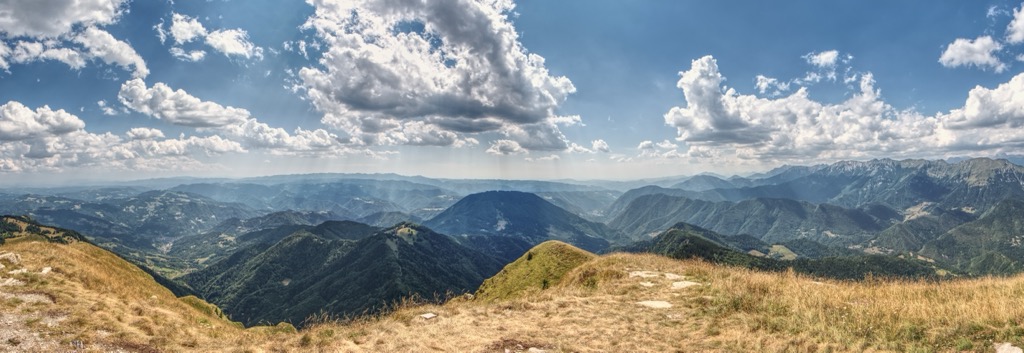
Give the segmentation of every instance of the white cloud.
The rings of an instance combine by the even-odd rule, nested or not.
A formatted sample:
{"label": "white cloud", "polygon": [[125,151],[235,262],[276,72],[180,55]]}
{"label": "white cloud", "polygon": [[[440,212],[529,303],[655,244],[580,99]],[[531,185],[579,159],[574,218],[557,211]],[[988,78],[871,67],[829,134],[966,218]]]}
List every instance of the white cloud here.
{"label": "white cloud", "polygon": [[552,161],[556,161],[560,160],[560,156],[553,154],[547,156],[535,158],[528,157],[524,158],[525,161],[530,162],[537,162]]}
{"label": "white cloud", "polygon": [[1011,44],[1018,44],[1024,42],[1024,5],[1013,9],[1013,18],[1006,28],[1006,41]]}
{"label": "white cloud", "polygon": [[[735,163],[745,160],[758,160],[764,162],[801,162],[864,158],[886,155],[895,158],[942,158],[952,155],[996,155],[1024,147],[1024,80],[1024,74],[1019,74],[1009,81],[994,88],[977,87],[971,91],[963,107],[943,114],[928,116],[911,111],[897,110],[883,101],[870,73],[861,75],[858,91],[845,101],[835,104],[821,103],[810,99],[806,87],[790,95],[773,100],[740,94],[722,84],[724,80],[713,57],[708,56],[693,61],[691,69],[680,73],[679,87],[683,90],[687,106],[672,108],[665,116],[666,123],[676,128],[686,158],[728,160]],[[637,147],[643,151],[654,151],[656,144],[645,140]]]}
{"label": "white cloud", "polygon": [[205,27],[195,18],[173,12],[172,18],[172,22],[168,31],[174,40],[175,44],[179,45],[190,42],[196,39],[205,37],[208,33]]}
{"label": "white cloud", "polygon": [[206,50],[185,50],[182,45],[193,42],[201,41],[216,51],[230,58],[238,58],[262,60],[264,49],[250,42],[247,31],[240,29],[228,29],[208,30],[197,18],[173,12],[170,25],[165,29],[163,21],[155,27],[158,36],[163,44],[169,36],[174,40],[173,46],[168,50],[176,58],[183,61],[199,62],[206,57]]}
{"label": "white cloud", "polygon": [[568,116],[555,116],[548,119],[548,121],[552,123],[557,125],[570,126],[578,125],[585,126],[582,122],[582,118],[578,115],[572,115]]}
{"label": "white cloud", "polygon": [[1005,71],[1009,67],[994,55],[1004,47],[990,36],[986,35],[972,40],[971,39],[959,38],[947,46],[946,50],[940,55],[939,61],[943,66],[952,68],[963,66],[974,66],[983,69],[991,69],[998,73]]}
{"label": "white cloud", "polygon": [[[179,125],[199,128],[199,132],[215,134],[206,139],[182,139],[178,142],[163,142],[159,144],[147,144],[152,148],[174,151],[189,151],[188,148],[201,148],[209,153],[222,153],[244,151],[251,149],[264,150],[272,154],[287,155],[309,155],[324,156],[363,153],[375,158],[382,158],[387,153],[353,149],[347,145],[350,141],[344,141],[334,134],[322,129],[309,130],[300,128],[291,133],[281,128],[276,128],[252,118],[249,111],[202,100],[180,89],[174,90],[162,82],[149,87],[139,78],[124,82],[119,93],[120,102],[132,110]],[[402,143],[428,145],[432,144],[460,146],[478,144],[475,139],[457,139],[426,126],[409,125],[397,135],[388,135],[387,138],[400,138],[409,140]],[[127,134],[130,140],[151,140],[159,131],[148,131],[133,129]]]}
{"label": "white cloud", "polygon": [[105,100],[99,100],[101,101],[97,101],[97,105],[100,109],[103,114],[109,116],[118,115],[118,112],[110,106],[109,105]]}
{"label": "white cloud", "polygon": [[134,139],[126,145],[139,155],[146,157],[175,156],[206,155],[215,155],[229,153],[242,153],[247,151],[237,142],[229,140],[216,135],[203,137],[192,136],[187,138],[157,140],[151,139]]}
{"label": "white cloud", "polygon": [[174,91],[164,83],[155,83],[152,88],[147,88],[145,83],[140,79],[133,79],[122,84],[118,97],[121,103],[132,110],[164,120],[174,124],[195,127],[213,127],[234,124],[239,124],[247,120],[250,115],[249,111],[240,108],[226,107],[213,102],[203,101],[180,89]]}
{"label": "white cloud", "polygon": [[805,55],[803,58],[810,64],[820,68],[834,68],[838,62],[839,56],[839,52],[836,50],[829,50],[816,53],[812,52]]}
{"label": "white cloud", "polygon": [[263,49],[255,45],[249,41],[247,32],[240,29],[227,29],[225,30],[219,30],[209,33],[206,37],[206,44],[225,55],[230,57],[234,56],[260,60],[263,58]]}
{"label": "white cloud", "polygon": [[524,148],[528,150],[556,151],[565,149],[570,145],[562,132],[558,129],[554,123],[545,121],[545,122],[530,124],[508,124],[503,127],[500,132],[507,137],[515,141]]}
{"label": "white cloud", "polygon": [[757,75],[755,79],[755,86],[760,94],[764,94],[768,93],[773,96],[781,95],[781,92],[788,91],[790,87],[790,82],[781,82],[775,78],[767,77],[763,75]]}
{"label": "white cloud", "polygon": [[[42,60],[55,60],[63,63],[76,70],[85,67],[86,63],[86,59],[84,55],[73,49],[56,47],[54,41],[42,42],[36,42],[18,41],[13,49],[7,48],[0,48],[0,51],[6,52],[7,59],[12,63],[17,63],[22,64]],[[8,63],[4,61],[3,68],[6,69],[10,66]]]}
{"label": "white cloud", "polygon": [[486,151],[487,153],[497,155],[502,155],[523,154],[528,152],[515,141],[502,139],[493,141],[490,147]]}
{"label": "white cloud", "polygon": [[568,147],[564,150],[569,153],[587,153],[591,154],[601,152],[605,153],[609,153],[610,151],[609,145],[602,139],[599,139],[591,141],[591,147],[589,148],[583,146],[576,143],[570,143]]}
{"label": "white cloud", "polygon": [[93,27],[89,27],[73,39],[84,47],[90,57],[99,59],[108,64],[115,64],[130,72],[133,67],[133,76],[137,78],[144,78],[150,74],[146,64],[141,57],[128,43],[118,40],[107,32]]}
{"label": "white cloud", "polygon": [[96,27],[115,23],[123,11],[125,0],[66,0],[30,1],[0,0],[0,39],[9,39],[8,43],[0,43],[0,69],[9,70],[11,62],[22,64],[42,60],[54,60],[62,62],[76,70],[85,67],[87,60],[96,59],[107,64],[116,65],[133,72],[134,77],[144,77],[149,74],[145,62],[128,43],[118,40],[105,31]]}
{"label": "white cloud", "polygon": [[19,141],[47,136],[57,136],[83,129],[86,124],[76,116],[61,109],[55,111],[46,106],[33,110],[16,101],[10,101],[0,107],[0,142]]}
{"label": "white cloud", "polygon": [[[317,67],[306,67],[299,71],[299,87],[323,115],[325,124],[357,140],[372,144],[386,144],[392,141],[376,137],[394,130],[403,130],[407,121],[425,121],[438,128],[458,135],[499,131],[525,149],[563,150],[569,147],[557,126],[582,124],[577,116],[558,117],[554,110],[576,89],[567,78],[550,75],[541,56],[530,53],[523,47],[507,14],[514,5],[507,1],[382,2],[368,1],[339,2],[310,0],[316,9],[305,25],[316,32],[325,49]],[[408,31],[409,23],[422,25],[422,31]]]}
{"label": "white cloud", "polygon": [[656,145],[659,149],[668,150],[674,150],[678,148],[678,145],[668,140],[663,140],[663,141],[656,144]]}
{"label": "white cloud", "polygon": [[[1024,126],[1024,74],[1018,74],[1009,81],[991,89],[978,86],[971,90],[963,107],[952,111],[948,114],[940,115],[944,126],[957,131],[970,130],[978,128],[996,128],[1016,130]],[[988,141],[1008,134],[1000,133],[994,136],[987,136]],[[1008,131],[1015,135],[1024,136],[1024,132]]]}
{"label": "white cloud", "polygon": [[4,33],[10,37],[54,38],[71,32],[74,26],[79,25],[88,26],[109,24],[115,22],[121,14],[126,0],[60,0],[38,1],[12,0],[0,0],[0,33]]}
{"label": "white cloud", "polygon": [[194,156],[247,152],[239,143],[215,135],[202,137],[194,136],[175,139],[164,139],[163,133],[158,130],[149,128],[135,128],[127,131],[127,141],[116,135],[109,133],[96,134],[85,131],[85,123],[76,116],[63,110],[53,110],[45,105],[33,110],[16,101],[10,101],[0,107],[0,172],[63,171],[79,168],[98,168],[104,170],[175,170],[204,166]]}
{"label": "white cloud", "polygon": [[593,149],[589,149],[576,143],[571,143],[567,149],[566,148],[566,152],[571,153],[594,153]]}
{"label": "white cloud", "polygon": [[653,150],[655,147],[654,141],[646,140],[641,142],[640,142],[637,147],[638,150]]}
{"label": "white cloud", "polygon": [[173,47],[168,50],[173,56],[181,60],[185,61],[196,62],[201,61],[205,58],[206,52],[201,50],[186,51],[181,48],[177,47]]}
{"label": "white cloud", "polygon": [[165,137],[162,131],[158,129],[152,128],[138,127],[140,128],[133,128],[128,131],[126,135],[130,140],[151,140]]}

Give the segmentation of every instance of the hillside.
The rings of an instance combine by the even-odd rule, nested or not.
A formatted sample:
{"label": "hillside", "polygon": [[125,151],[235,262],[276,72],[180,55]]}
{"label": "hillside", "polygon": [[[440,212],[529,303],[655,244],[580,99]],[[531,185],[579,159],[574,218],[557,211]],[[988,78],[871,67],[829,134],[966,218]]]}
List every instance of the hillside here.
{"label": "hillside", "polygon": [[241,250],[224,261],[218,262],[201,271],[187,275],[183,279],[207,300],[218,305],[232,318],[248,326],[259,324],[272,324],[282,321],[290,321],[296,324],[301,323],[305,317],[292,318],[286,313],[294,309],[287,304],[292,301],[290,282],[300,282],[311,276],[322,276],[329,259],[345,255],[355,246],[353,241],[325,239],[304,231],[299,231],[272,245],[261,243]]}
{"label": "hillside", "polygon": [[[1023,346],[1024,333],[1018,321],[1024,311],[1013,289],[1024,285],[1024,278],[956,280],[939,282],[874,280],[865,282],[831,281],[788,272],[760,272],[690,260],[681,261],[648,254],[611,254],[590,260],[569,271],[564,280],[548,289],[501,301],[456,300],[443,305],[409,305],[387,316],[340,324],[329,323],[313,326],[274,345],[312,350],[365,352],[394,351],[524,352],[531,348],[552,352],[663,352],[684,351],[717,352],[774,351],[818,352],[921,352],[972,351],[991,352],[997,344]],[[430,319],[423,318],[424,313],[438,315]]]}
{"label": "hillside", "polygon": [[[765,271],[785,271],[790,270],[819,277],[848,280],[859,280],[872,277],[885,277],[919,279],[940,279],[948,273],[947,269],[925,261],[892,256],[874,255],[862,255],[802,257],[781,260],[769,257],[750,255],[743,249],[730,242],[727,237],[706,229],[681,222],[649,241],[632,244],[627,250],[637,252],[649,252],[679,259],[698,258],[718,264],[736,266]],[[794,247],[802,251],[808,250]],[[844,254],[838,251],[837,255]]]}
{"label": "hillside", "polygon": [[638,196],[614,218],[608,223],[611,227],[627,233],[635,239],[644,239],[679,222],[694,224],[725,234],[748,234],[768,243],[777,243],[797,239],[808,239],[828,245],[842,245],[857,244],[872,238],[890,225],[888,219],[880,219],[864,211],[823,204],[818,205],[794,200],[758,198],[736,202],[712,202],[659,194]]}
{"label": "hillside", "polygon": [[509,299],[514,297],[526,295],[531,292],[545,290],[558,284],[570,270],[596,257],[595,255],[559,241],[547,241],[529,250],[520,258],[504,267],[499,273],[484,281],[474,294],[478,300],[486,300]]}
{"label": "hillside", "polygon": [[[223,349],[240,343],[239,339],[246,334],[235,324],[225,319],[217,308],[194,297],[178,298],[143,271],[112,253],[91,244],[73,232],[38,224],[21,217],[3,217],[6,241],[0,248],[0,316],[3,328],[0,332],[0,351],[58,351],[77,348],[92,351],[129,351],[188,350],[204,347]],[[20,229],[12,232],[12,226]]]}
{"label": "hillside", "polygon": [[1024,267],[1024,201],[1007,199],[1001,202],[980,216],[977,220],[966,223],[950,230],[936,239],[927,243],[921,251],[922,255],[929,257],[973,275],[1000,274],[1012,274],[1021,272]]}
{"label": "hillside", "polygon": [[553,204],[534,194],[521,192],[505,191],[490,191],[467,196],[435,217],[425,222],[426,226],[439,232],[453,236],[474,235],[513,237],[522,239],[534,246],[546,240],[559,240],[592,252],[599,251],[608,247],[611,242],[621,242],[626,240],[621,234],[603,224],[586,220]]}
{"label": "hillside", "polygon": [[284,321],[301,327],[307,318],[322,312],[332,317],[343,317],[383,311],[393,302],[414,295],[433,300],[444,300],[449,293],[456,294],[473,290],[485,279],[500,270],[500,264],[488,256],[460,245],[450,238],[418,225],[403,223],[362,238],[317,234],[299,230],[274,244],[262,243],[251,246],[203,270],[185,276],[184,280],[211,302],[221,306],[232,318],[248,325],[269,324]]}
{"label": "hillside", "polygon": [[342,239],[357,240],[370,235],[381,229],[353,221],[327,221],[316,225],[289,224],[257,230],[238,235],[216,232],[207,233],[179,238],[168,248],[167,254],[188,262],[187,270],[201,269],[234,254],[244,248],[264,244],[268,245],[276,243],[287,236],[301,231],[315,234],[327,239]]}

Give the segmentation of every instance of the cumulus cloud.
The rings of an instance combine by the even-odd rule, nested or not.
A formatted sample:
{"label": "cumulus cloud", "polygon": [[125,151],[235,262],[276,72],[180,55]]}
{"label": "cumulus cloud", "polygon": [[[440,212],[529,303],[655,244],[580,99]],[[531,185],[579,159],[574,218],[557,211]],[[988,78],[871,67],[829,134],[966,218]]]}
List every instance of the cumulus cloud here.
{"label": "cumulus cloud", "polygon": [[19,141],[46,136],[57,136],[83,129],[86,124],[76,116],[61,109],[55,111],[46,106],[33,110],[16,101],[12,101],[0,106],[0,142]]}
{"label": "cumulus cloud", "polygon": [[172,17],[172,22],[168,32],[174,40],[175,44],[179,45],[190,42],[198,38],[205,37],[208,33],[205,27],[195,18],[173,12]]}
{"label": "cumulus cloud", "polygon": [[155,27],[158,36],[163,44],[169,36],[173,41],[173,45],[169,50],[171,54],[179,60],[195,62],[203,60],[206,55],[206,51],[197,49],[189,50],[184,49],[182,45],[194,42],[202,42],[214,50],[230,58],[239,58],[261,60],[263,56],[263,49],[250,41],[247,31],[240,29],[228,29],[208,30],[197,18],[173,12],[170,25],[165,30],[165,24],[162,22]]}
{"label": "cumulus cloud", "polygon": [[492,142],[490,147],[486,151],[487,153],[497,155],[504,155],[523,154],[528,152],[515,141],[502,139],[500,140],[496,140]]}
{"label": "cumulus cloud", "polygon": [[97,101],[97,105],[100,109],[103,114],[109,116],[118,115],[118,112],[112,107],[104,100],[99,100],[101,101]]}
{"label": "cumulus cloud", "polygon": [[62,62],[75,70],[83,68],[89,60],[95,60],[131,71],[135,77],[145,77],[149,72],[145,62],[129,44],[114,37],[98,27],[115,23],[123,12],[125,0],[78,0],[22,1],[0,0],[0,39],[5,39],[9,42],[0,42],[0,69],[9,70],[12,63],[20,64],[43,60],[54,60]]}
{"label": "cumulus cloud", "polygon": [[553,151],[566,149],[569,145],[567,139],[554,123],[546,121],[538,123],[530,124],[507,124],[501,129],[501,133],[507,137],[515,141],[524,148],[528,150],[532,150]]}
{"label": "cumulus cloud", "polygon": [[851,54],[843,54],[834,49],[817,52],[811,52],[801,56],[810,68],[802,77],[787,80],[783,80],[763,75],[756,75],[754,80],[756,89],[759,94],[771,97],[778,97],[788,92],[794,87],[808,87],[823,81],[832,82],[838,82],[840,74],[844,75],[842,80],[843,84],[850,84],[856,81],[857,74],[850,65],[853,59]]}
{"label": "cumulus cloud", "polygon": [[[1024,146],[1024,99],[1024,74],[1019,74],[1009,81],[994,88],[977,87],[972,89],[963,107],[929,117],[910,110],[898,110],[883,101],[870,73],[861,75],[858,89],[845,101],[832,105],[811,100],[805,87],[788,96],[773,100],[740,94],[726,86],[713,57],[707,56],[693,61],[690,70],[681,72],[678,87],[683,90],[687,106],[672,108],[664,117],[667,124],[676,128],[684,155],[690,158],[800,162],[872,157],[882,154],[894,157],[934,158],[971,152],[997,154]],[[644,141],[637,147],[642,151],[653,151],[662,144]]]}
{"label": "cumulus cloud", "polygon": [[1006,28],[1006,42],[1013,44],[1018,44],[1024,42],[1024,4],[1023,6],[1013,9],[1013,18]]}
{"label": "cumulus cloud", "polygon": [[75,41],[83,45],[87,53],[90,57],[99,59],[108,64],[112,64],[117,65],[129,71],[133,71],[133,76],[139,78],[144,78],[150,74],[146,64],[141,57],[128,43],[118,40],[107,32],[93,27],[89,27],[75,38]]}
{"label": "cumulus cloud", "polygon": [[142,127],[138,128],[133,128],[128,131],[126,135],[130,140],[150,140],[165,137],[162,131],[154,128],[149,128]]}
{"label": "cumulus cloud", "polygon": [[82,168],[95,167],[105,169],[157,169],[172,170],[201,165],[193,156],[247,152],[239,143],[219,136],[196,136],[165,139],[161,131],[149,128],[133,128],[126,133],[127,140],[108,132],[99,134],[86,131],[84,122],[76,116],[63,110],[53,110],[47,106],[31,109],[17,101],[10,101],[0,107],[0,172],[52,171],[62,171],[72,168]]}
{"label": "cumulus cloud", "polygon": [[226,107],[213,102],[203,101],[180,89],[174,91],[164,83],[156,83],[150,89],[142,79],[133,79],[122,84],[118,97],[121,103],[132,110],[170,122],[178,125],[196,127],[211,127],[242,123],[250,117],[249,111],[240,108]]}
{"label": "cumulus cloud", "polygon": [[658,142],[656,146],[660,149],[667,150],[674,150],[678,148],[678,145],[668,140],[663,140],[662,142]]}
{"label": "cumulus cloud", "polygon": [[951,68],[965,66],[973,66],[983,69],[991,69],[999,74],[1009,67],[999,59],[995,54],[1003,49],[1003,45],[996,41],[991,36],[985,35],[972,40],[971,39],[959,38],[947,46],[946,50],[940,55],[939,61],[943,66]]}
{"label": "cumulus cloud", "polygon": [[360,153],[369,153],[375,158],[379,157],[374,152],[366,150],[354,150],[341,141],[338,136],[323,129],[310,130],[298,128],[292,133],[280,128],[273,127],[255,119],[249,119],[242,123],[235,125],[228,125],[210,129],[238,141],[245,147],[252,149],[264,150],[276,155],[300,155],[327,156]]}
{"label": "cumulus cloud", "polygon": [[122,12],[126,0],[61,0],[39,1],[0,0],[0,26],[0,32],[12,37],[54,38],[71,32],[74,26],[79,25],[89,26],[110,24],[116,21]]}
{"label": "cumulus cloud", "polygon": [[755,86],[760,94],[770,93],[772,96],[776,96],[785,91],[788,91],[790,87],[790,82],[781,82],[775,78],[767,77],[763,75],[757,75],[755,78]]}
{"label": "cumulus cloud", "polygon": [[606,153],[610,152],[609,145],[603,139],[599,139],[591,141],[591,146],[590,148],[580,145],[576,143],[570,143],[568,147],[564,150],[569,153],[587,153],[591,154],[601,152]]}
{"label": "cumulus cloud", "polygon": [[[993,89],[977,86],[970,91],[963,107],[940,116],[944,126],[950,129],[959,131],[980,128],[994,128],[1017,129],[1024,126],[1024,74],[1018,74],[1009,81],[1000,85]],[[1008,134],[1002,133],[995,136],[990,136],[986,139],[991,139]],[[1020,135],[1024,138],[1024,133],[1015,132],[1009,135]]]}
{"label": "cumulus cloud", "polygon": [[839,56],[839,52],[836,50],[829,50],[816,53],[812,52],[805,55],[803,58],[810,64],[820,68],[834,68],[838,62]]}
{"label": "cumulus cloud", "polygon": [[357,141],[381,144],[392,142],[377,136],[407,128],[406,121],[425,122],[443,131],[459,135],[495,131],[503,134],[523,149],[563,150],[569,147],[557,125],[580,125],[579,117],[559,117],[554,110],[576,89],[567,78],[551,75],[545,67],[543,57],[529,52],[523,47],[507,14],[512,8],[512,2],[456,0],[421,2],[356,1],[340,3],[332,1],[309,0],[316,10],[304,26],[316,32],[325,49],[317,67],[307,67],[299,70],[299,87],[322,114],[325,124]]}
{"label": "cumulus cloud", "polygon": [[206,52],[201,50],[184,51],[184,49],[177,47],[172,47],[169,51],[174,57],[180,60],[185,61],[196,62],[201,61],[205,58]]}
{"label": "cumulus cloud", "polygon": [[263,58],[263,49],[255,45],[249,41],[247,31],[239,29],[227,29],[225,30],[220,30],[209,33],[206,37],[206,44],[225,55],[231,57],[242,57],[249,59],[254,58],[258,60]]}
{"label": "cumulus cloud", "polygon": [[16,63],[20,64],[43,60],[53,60],[61,62],[76,70],[85,67],[86,63],[86,59],[83,54],[73,49],[67,48],[56,47],[56,43],[52,41],[46,43],[40,42],[18,41],[12,49],[6,46],[0,47],[0,65],[4,69],[8,69],[10,63]]}
{"label": "cumulus cloud", "polygon": [[[314,155],[323,156],[362,153],[369,153],[375,158],[384,154],[370,151],[354,149],[336,135],[323,129],[312,130],[299,128],[290,133],[282,128],[273,127],[252,117],[248,110],[218,104],[214,102],[201,100],[181,89],[175,90],[163,83],[156,83],[150,88],[140,79],[134,79],[123,83],[118,96],[121,103],[131,110],[182,126],[195,127],[198,132],[215,134],[202,139],[190,139],[175,143],[147,144],[153,148],[160,147],[165,150],[187,151],[186,147],[198,148],[219,153],[246,151],[253,149],[266,151],[272,154],[287,155]],[[434,130],[429,126],[419,126],[409,125],[395,135],[390,135],[386,138],[404,139],[404,143],[426,145],[436,144],[453,145],[473,145],[479,143],[474,139],[457,139]],[[138,128],[129,131],[127,137],[131,140],[152,140],[163,135],[159,130]]]}

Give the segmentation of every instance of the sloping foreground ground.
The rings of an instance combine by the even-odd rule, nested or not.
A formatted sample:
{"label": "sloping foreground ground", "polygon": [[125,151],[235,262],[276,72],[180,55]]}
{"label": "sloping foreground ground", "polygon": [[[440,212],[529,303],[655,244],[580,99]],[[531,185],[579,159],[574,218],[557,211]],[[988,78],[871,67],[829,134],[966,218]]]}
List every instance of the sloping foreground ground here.
{"label": "sloping foreground ground", "polygon": [[798,352],[929,351],[995,351],[996,344],[1007,343],[1020,347],[1024,340],[1024,305],[1024,277],[991,278],[933,283],[872,280],[857,283],[822,281],[789,273],[764,273],[691,261],[680,261],[653,255],[612,254],[584,262],[541,290],[531,289],[493,301],[458,299],[443,305],[403,306],[390,314],[342,323],[321,323],[296,333],[285,326],[242,329],[219,315],[219,310],[194,298],[176,298],[141,271],[108,252],[84,242],[57,245],[39,237],[21,237],[0,246],[0,261],[0,327],[0,351],[82,351],[287,352],[291,351],[358,352],[493,352],[541,350],[551,352],[794,351]]}
{"label": "sloping foreground ground", "polygon": [[[569,272],[557,285],[539,292],[529,290],[524,296],[499,302],[458,301],[439,306],[407,307],[385,317],[344,325],[326,324],[313,327],[289,339],[272,343],[285,347],[307,347],[327,350],[396,352],[417,351],[525,351],[532,348],[553,352],[691,352],[695,351],[898,352],[995,351],[996,344],[1008,343],[1020,347],[1024,337],[1024,305],[1024,277],[997,279],[992,278],[935,283],[870,280],[861,283],[821,281],[789,273],[762,273],[692,261],[680,261],[652,255],[615,254],[594,259]],[[419,316],[430,313],[438,315],[430,320]]]}
{"label": "sloping foreground ground", "polygon": [[107,352],[204,351],[229,350],[245,346],[277,331],[288,331],[287,327],[242,330],[240,325],[226,320],[219,309],[194,297],[177,298],[167,289],[157,284],[150,275],[111,253],[83,241],[71,241],[67,244],[60,244],[39,235],[26,235],[8,239],[0,249],[0,352],[63,352],[68,351]]}

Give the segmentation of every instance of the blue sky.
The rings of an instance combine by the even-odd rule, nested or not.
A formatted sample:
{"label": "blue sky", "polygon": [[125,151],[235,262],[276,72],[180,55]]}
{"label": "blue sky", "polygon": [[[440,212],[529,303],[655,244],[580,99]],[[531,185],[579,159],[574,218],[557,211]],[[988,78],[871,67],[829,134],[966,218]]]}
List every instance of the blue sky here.
{"label": "blue sky", "polygon": [[783,164],[815,164],[847,159],[987,157],[1017,156],[1024,141],[1024,75],[1024,18],[1019,1],[940,2],[922,1],[881,2],[759,1],[734,2],[638,1],[444,0],[423,4],[411,1],[196,1],[60,0],[46,6],[27,0],[0,0],[0,172],[7,181],[58,181],[179,175],[238,176],[314,172],[391,172],[446,177],[549,178],[638,178],[711,172],[730,174],[764,170]]}

